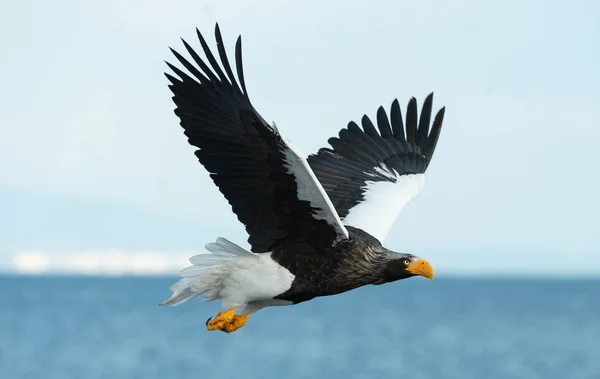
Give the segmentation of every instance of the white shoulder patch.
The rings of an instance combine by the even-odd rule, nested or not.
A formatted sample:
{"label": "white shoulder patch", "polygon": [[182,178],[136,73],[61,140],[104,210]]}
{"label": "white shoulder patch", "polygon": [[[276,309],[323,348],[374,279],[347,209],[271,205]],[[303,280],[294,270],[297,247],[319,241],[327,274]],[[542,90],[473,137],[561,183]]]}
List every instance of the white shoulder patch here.
{"label": "white shoulder patch", "polygon": [[317,211],[314,217],[320,220],[324,220],[336,230],[341,235],[348,237],[348,233],[327,194],[306,160],[300,152],[292,147],[290,143],[283,137],[282,138],[288,147],[284,152],[286,159],[286,166],[290,172],[295,178],[298,190],[297,196],[301,200],[308,201]]}

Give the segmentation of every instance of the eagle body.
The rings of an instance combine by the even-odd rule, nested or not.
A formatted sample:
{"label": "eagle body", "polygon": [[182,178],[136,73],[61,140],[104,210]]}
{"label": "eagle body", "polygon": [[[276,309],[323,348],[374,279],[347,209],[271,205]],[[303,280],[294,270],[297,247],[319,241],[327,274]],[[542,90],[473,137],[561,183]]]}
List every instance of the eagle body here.
{"label": "eagle body", "polygon": [[329,251],[315,251],[305,244],[299,244],[295,246],[283,246],[271,252],[271,258],[294,275],[294,279],[289,290],[276,296],[277,299],[288,300],[295,304],[318,297],[339,294],[368,284],[382,284],[413,275],[402,270],[394,271],[394,265],[390,263],[386,265],[381,263],[391,262],[404,266],[401,261],[415,256],[405,254],[400,255],[384,248],[375,240],[362,231],[349,228],[349,238],[327,248]]}
{"label": "eagle body", "polygon": [[173,294],[163,305],[177,305],[201,295],[207,301],[221,300],[225,310],[207,322],[207,329],[231,332],[243,326],[250,315],[267,306],[296,304],[318,297],[338,294],[369,284],[378,285],[420,275],[431,279],[434,271],[428,262],[412,254],[396,252],[385,248],[382,244],[402,209],[423,190],[424,176],[436,146],[443,120],[444,108],[438,111],[430,127],[433,96],[426,97],[419,117],[416,99],[410,98],[404,119],[398,100],[393,100],[389,115],[382,106],[378,110],[375,124],[365,115],[361,120],[361,126],[353,122],[328,141],[332,148],[324,148],[306,158],[255,110],[250,101],[244,79],[240,37],[235,48],[235,74],[229,62],[218,25],[215,29],[218,58],[213,54],[201,32],[196,32],[206,58],[202,59],[188,43],[183,42],[195,65],[171,48],[173,53],[188,73],[167,62],[177,77],[167,74],[178,117],[190,144],[198,148],[195,154],[246,229],[250,251],[220,237],[205,247],[210,252],[189,258],[192,265],[180,271],[181,279],[171,287]]}

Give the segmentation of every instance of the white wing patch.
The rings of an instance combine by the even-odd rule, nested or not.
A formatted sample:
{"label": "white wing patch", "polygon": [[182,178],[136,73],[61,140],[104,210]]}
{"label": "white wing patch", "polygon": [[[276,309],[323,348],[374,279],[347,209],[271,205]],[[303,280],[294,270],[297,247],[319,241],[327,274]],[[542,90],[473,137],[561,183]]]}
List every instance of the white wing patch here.
{"label": "white wing patch", "polygon": [[298,191],[297,195],[300,200],[308,201],[317,211],[313,218],[325,221],[335,229],[339,234],[348,238],[348,233],[337,213],[334,206],[306,160],[300,152],[293,148],[287,140],[281,136],[288,148],[284,152],[286,159],[286,166],[295,179],[297,185]]}
{"label": "white wing patch", "polygon": [[395,172],[396,182],[380,181],[368,181],[364,187],[365,191],[363,201],[350,209],[348,214],[343,220],[344,224],[359,228],[369,233],[383,243],[398,216],[406,205],[422,191],[425,183],[425,178],[424,174],[413,174],[400,176]]}

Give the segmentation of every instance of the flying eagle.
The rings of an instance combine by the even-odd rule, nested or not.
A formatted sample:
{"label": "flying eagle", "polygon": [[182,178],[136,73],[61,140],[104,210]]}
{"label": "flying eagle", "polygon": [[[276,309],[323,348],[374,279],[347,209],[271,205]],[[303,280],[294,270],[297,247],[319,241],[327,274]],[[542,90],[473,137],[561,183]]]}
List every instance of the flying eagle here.
{"label": "flying eagle", "polygon": [[173,54],[189,74],[167,62],[168,66],[178,77],[167,74],[178,118],[190,145],[199,148],[194,153],[228,202],[248,233],[249,251],[223,238],[205,246],[209,253],[190,257],[191,266],[180,271],[181,279],[171,287],[173,294],[163,305],[177,305],[200,295],[207,301],[221,300],[225,310],[206,322],[207,330],[219,330],[229,333],[241,328],[253,313],[264,307],[297,304],[318,297],[339,294],[368,284],[379,285],[419,275],[432,280],[433,268],[427,261],[416,256],[387,249],[382,244],[401,210],[424,188],[424,175],[433,155],[443,122],[444,107],[437,113],[430,128],[433,94],[426,97],[419,117],[415,97],[409,100],[404,121],[398,100],[392,102],[389,117],[382,106],[377,111],[376,125],[365,115],[358,126],[354,121],[328,141],[332,148],[323,148],[306,159],[279,132],[275,125],[269,125],[252,105],[246,88],[243,70],[241,36],[235,46],[235,74],[230,65],[218,24],[214,32],[221,66],[200,32],[196,29],[199,41],[206,57],[202,59],[187,42],[183,42],[195,65],[171,48]]}

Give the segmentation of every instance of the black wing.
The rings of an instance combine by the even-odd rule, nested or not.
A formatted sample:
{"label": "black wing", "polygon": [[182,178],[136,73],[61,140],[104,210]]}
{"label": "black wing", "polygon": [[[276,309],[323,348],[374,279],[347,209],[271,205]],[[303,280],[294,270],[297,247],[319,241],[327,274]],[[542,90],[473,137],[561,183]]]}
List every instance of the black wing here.
{"label": "black wing", "polygon": [[377,129],[366,115],[362,117],[362,129],[354,122],[350,122],[347,127],[339,132],[339,138],[330,138],[328,141],[332,148],[322,148],[315,154],[308,157],[308,161],[317,177],[329,196],[344,224],[363,229],[380,240],[384,240],[404,206],[422,190],[424,183],[424,175],[432,157],[441,131],[445,108],[441,109],[436,115],[430,131],[430,122],[432,111],[433,94],[430,94],[425,100],[419,120],[416,98],[411,98],[408,104],[405,124],[397,99],[392,104],[389,118],[382,106],[377,111]]}
{"label": "black wing", "polygon": [[175,113],[178,117],[190,144],[200,149],[194,153],[230,204],[239,221],[245,225],[253,252],[268,252],[280,241],[291,241],[298,240],[332,244],[334,240],[347,237],[347,233],[327,195],[316,179],[305,159],[283,140],[277,130],[266,122],[253,107],[248,97],[243,74],[241,46],[241,36],[237,41],[235,53],[237,77],[233,73],[226,54],[218,24],[214,30],[222,70],[202,35],[196,31],[210,68],[184,40],[184,45],[197,67],[171,48],[178,61],[193,75],[190,76],[171,64],[167,63],[179,78],[165,74],[171,83],[170,88],[174,95],[173,100],[176,105]]}

